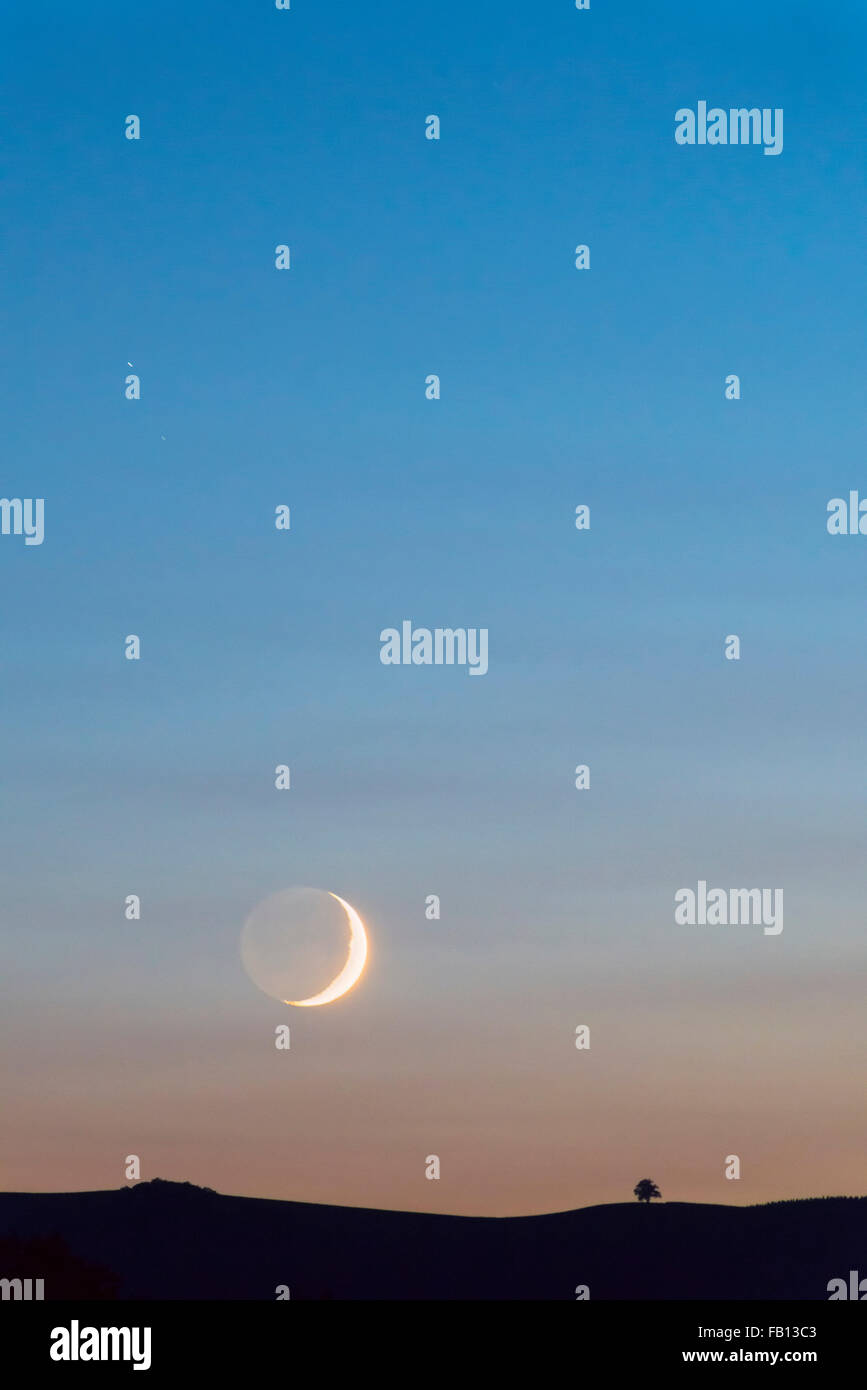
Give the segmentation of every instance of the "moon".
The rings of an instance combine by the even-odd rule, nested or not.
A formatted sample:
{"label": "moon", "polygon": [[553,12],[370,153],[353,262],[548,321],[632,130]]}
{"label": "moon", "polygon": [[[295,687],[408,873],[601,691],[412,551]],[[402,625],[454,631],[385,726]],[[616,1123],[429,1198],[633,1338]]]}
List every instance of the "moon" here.
{"label": "moon", "polygon": [[283,1000],[286,1004],[298,1007],[308,1007],[319,1006],[333,1002],[343,996],[356,984],[362,973],[367,959],[368,949],[367,934],[363,923],[358,913],[351,905],[334,893],[328,894],[343,907],[349,923],[350,931],[350,940],[348,956],[344,967],[329,985],[317,994],[301,1000]]}

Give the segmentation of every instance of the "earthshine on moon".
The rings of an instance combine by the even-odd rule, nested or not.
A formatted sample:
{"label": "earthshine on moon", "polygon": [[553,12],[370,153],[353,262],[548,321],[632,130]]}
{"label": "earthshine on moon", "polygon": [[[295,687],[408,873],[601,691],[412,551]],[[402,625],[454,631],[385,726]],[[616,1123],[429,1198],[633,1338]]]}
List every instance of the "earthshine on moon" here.
{"label": "earthshine on moon", "polygon": [[336,1002],[354,987],[364,971],[368,955],[367,931],[359,914],[351,904],[332,891],[297,885],[276,892],[256,905],[245,920],[239,943],[242,964],[251,981],[272,999],[294,1007],[313,1007]]}
{"label": "earthshine on moon", "polygon": [[366,931],[363,923],[358,913],[351,905],[334,893],[329,893],[345,910],[349,922],[351,935],[348,957],[343,969],[327,987],[316,995],[300,1000],[283,1000],[287,1004],[299,1007],[309,1007],[327,1004],[343,996],[360,978],[366,962],[368,949]]}

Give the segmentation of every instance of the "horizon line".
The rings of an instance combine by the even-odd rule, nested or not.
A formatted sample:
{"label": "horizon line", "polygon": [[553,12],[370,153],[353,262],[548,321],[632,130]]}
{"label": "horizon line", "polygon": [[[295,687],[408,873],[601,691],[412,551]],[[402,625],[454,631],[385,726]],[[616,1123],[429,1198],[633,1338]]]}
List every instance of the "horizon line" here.
{"label": "horizon line", "polygon": [[187,1180],[156,1177],[113,1188],[54,1190],[0,1190],[0,1200],[6,1197],[64,1197],[110,1195],[134,1191],[139,1188],[153,1190],[153,1183],[170,1188],[189,1188],[191,1192],[233,1200],[267,1202],[350,1211],[440,1218],[450,1220],[498,1222],[543,1219],[612,1207],[672,1206],[717,1207],[733,1210],[748,1210],[784,1204],[829,1201],[867,1201],[867,1194],[851,1194],[841,1193],[779,1198],[764,1202],[730,1203],[653,1199],[649,1203],[636,1199],[619,1202],[594,1203],[584,1206],[547,1211],[505,1215],[468,1214],[400,1208],[358,1206],[332,1202],[314,1202],[293,1198],[252,1196],[248,1194],[222,1192]]}

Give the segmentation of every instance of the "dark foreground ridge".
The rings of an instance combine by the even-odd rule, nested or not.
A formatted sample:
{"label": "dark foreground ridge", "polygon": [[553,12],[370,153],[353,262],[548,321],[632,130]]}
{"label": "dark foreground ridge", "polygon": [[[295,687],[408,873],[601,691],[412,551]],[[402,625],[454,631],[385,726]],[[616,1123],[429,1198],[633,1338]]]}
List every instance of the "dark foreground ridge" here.
{"label": "dark foreground ridge", "polygon": [[588,1285],[590,1299],[683,1300],[687,1299],[828,1300],[828,1282],[857,1270],[867,1279],[867,1197],[828,1197],[748,1207],[678,1203],[604,1205],[551,1215],[511,1218],[475,1218],[385,1211],[226,1196],[188,1184],[157,1180],[116,1191],[59,1194],[0,1193],[0,1278],[44,1277],[46,1299],[69,1298],[276,1300],[278,1286],[287,1286],[292,1299],[519,1299],[575,1300],[577,1285]]}

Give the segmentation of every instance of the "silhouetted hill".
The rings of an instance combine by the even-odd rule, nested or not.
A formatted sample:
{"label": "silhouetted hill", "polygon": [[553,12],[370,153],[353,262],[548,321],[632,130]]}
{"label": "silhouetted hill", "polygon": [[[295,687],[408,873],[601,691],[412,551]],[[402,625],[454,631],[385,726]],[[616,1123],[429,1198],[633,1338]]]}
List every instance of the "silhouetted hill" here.
{"label": "silhouetted hill", "polygon": [[[867,1277],[867,1198],[824,1198],[749,1207],[671,1203],[647,1207],[636,1202],[593,1207],[551,1215],[498,1219],[395,1212],[226,1196],[193,1185],[157,1181],[115,1191],[62,1194],[0,1194],[0,1238],[15,1236],[20,1242],[58,1235],[83,1264],[117,1274],[121,1299],[275,1299],[277,1285],[288,1285],[292,1299],[574,1299],[576,1285],[588,1284],[591,1299],[827,1299],[827,1282],[860,1267]],[[60,1296],[47,1279],[46,1299]],[[0,1268],[0,1277],[14,1277],[19,1271]],[[66,1281],[62,1296],[76,1296]]]}

